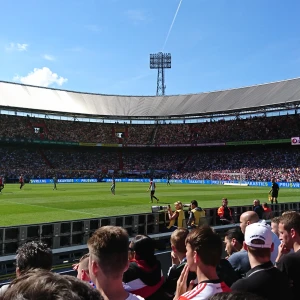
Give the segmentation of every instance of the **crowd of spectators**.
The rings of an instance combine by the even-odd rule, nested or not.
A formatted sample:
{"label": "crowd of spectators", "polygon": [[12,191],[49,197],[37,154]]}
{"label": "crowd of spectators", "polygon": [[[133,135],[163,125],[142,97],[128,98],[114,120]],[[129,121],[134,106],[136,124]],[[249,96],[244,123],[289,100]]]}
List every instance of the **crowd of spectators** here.
{"label": "crowd of spectators", "polygon": [[[138,125],[117,123],[113,124],[94,122],[85,122],[36,118],[30,117],[23,117],[7,115],[0,115],[0,137],[38,139],[55,141],[76,142],[99,143],[117,143],[141,145],[162,145],[185,144],[212,143],[219,143],[239,141],[283,139],[288,139],[294,136],[298,136],[300,129],[299,115],[290,115],[271,117],[250,117],[246,119],[222,120],[190,124],[156,124],[150,125],[142,124]],[[117,132],[121,125],[121,132]]]}
{"label": "crowd of spectators", "polygon": [[[54,174],[59,178],[99,178],[112,171],[117,172],[118,176],[126,176],[130,174],[153,174],[157,177],[166,177],[166,174],[172,174],[170,179],[244,180],[251,181],[270,181],[273,177],[282,182],[296,182],[300,180],[300,154],[296,146],[244,149],[224,149],[220,150],[194,149],[143,149],[83,147],[51,148],[44,147],[40,148],[36,147],[2,146],[0,150],[0,174],[7,178],[18,178],[22,173],[26,179],[37,178],[52,178]],[[230,173],[237,173],[243,175],[234,175]]]}

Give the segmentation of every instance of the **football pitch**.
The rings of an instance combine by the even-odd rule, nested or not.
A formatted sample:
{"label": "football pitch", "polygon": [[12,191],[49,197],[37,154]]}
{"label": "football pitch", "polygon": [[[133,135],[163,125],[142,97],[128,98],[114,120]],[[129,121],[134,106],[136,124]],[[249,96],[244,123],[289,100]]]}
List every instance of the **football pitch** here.
{"label": "football pitch", "polygon": [[[7,184],[0,195],[0,204],[1,216],[0,227],[17,225],[43,223],[67,220],[71,220],[93,218],[120,215],[147,213],[151,212],[150,194],[147,190],[149,185],[146,183],[116,183],[116,195],[112,195],[110,191],[110,183],[104,183],[58,184],[58,190],[53,190],[53,184],[38,185],[26,184],[21,191],[18,184]],[[267,202],[269,188],[261,187],[242,187],[236,186],[184,184],[173,184],[169,186],[158,182],[156,190],[156,195],[160,200],[158,205],[163,205],[172,204],[176,201],[181,201],[187,203],[194,199],[198,201],[199,206],[206,208],[220,206],[222,197],[227,197],[229,201],[229,206],[236,206],[240,205],[251,204],[255,198],[259,199],[263,202]],[[300,189],[293,189],[285,188],[280,190],[279,197],[279,202],[295,202],[299,201]]]}

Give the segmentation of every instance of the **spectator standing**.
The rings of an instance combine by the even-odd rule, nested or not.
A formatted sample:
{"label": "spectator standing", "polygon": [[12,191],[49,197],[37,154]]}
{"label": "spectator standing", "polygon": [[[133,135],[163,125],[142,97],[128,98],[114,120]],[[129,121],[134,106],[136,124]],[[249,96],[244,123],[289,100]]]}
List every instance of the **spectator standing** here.
{"label": "spectator standing", "polygon": [[292,299],[289,283],[287,276],[276,268],[274,266],[270,259],[274,246],[271,228],[267,224],[261,223],[254,223],[246,227],[244,247],[248,254],[251,268],[247,273],[245,278],[239,280],[232,285],[232,290],[250,292],[263,297],[268,300],[281,299]]}
{"label": "spectator standing", "polygon": [[[183,269],[186,264],[186,249],[185,240],[189,233],[188,229],[182,228],[177,228],[172,234],[170,240],[171,246],[172,252],[171,250],[171,255],[172,265],[169,270],[163,287],[166,295],[166,299],[173,299],[175,295],[177,282],[181,274]],[[196,272],[189,272],[186,283],[188,288],[190,281],[196,279]]]}
{"label": "spectator standing", "polygon": [[97,230],[88,241],[89,255],[90,255],[89,262],[89,272],[91,280],[95,283],[97,290],[101,293],[104,298],[108,298],[110,300],[132,300],[143,299],[142,297],[131,294],[124,289],[122,280],[123,278],[123,273],[127,270],[128,266],[129,236],[124,228],[113,226],[103,226]]}
{"label": "spectator standing", "polygon": [[223,198],[222,201],[222,206],[220,207],[219,208],[217,212],[218,215],[220,220],[220,223],[224,225],[228,224],[233,223],[232,212],[230,208],[228,206],[228,200],[227,198]]}
{"label": "spectator standing", "polygon": [[[16,278],[27,272],[31,269],[43,269],[49,271],[51,270],[53,257],[52,250],[45,244],[40,242],[36,242],[32,241],[33,242],[28,242],[19,247],[16,253]],[[0,290],[0,297],[8,289],[9,285],[8,284],[2,286]]]}
{"label": "spectator standing", "polygon": [[234,227],[236,228],[229,229],[226,233],[224,238],[225,250],[227,253],[229,258],[233,253],[235,253],[241,250],[243,246],[244,236],[244,235],[239,227]]}
{"label": "spectator standing", "polygon": [[[186,246],[187,252],[186,254],[187,262],[178,280],[177,285],[176,294],[173,300],[206,299],[213,295],[224,291],[229,293],[230,288],[218,278],[216,268],[220,261],[222,253],[222,241],[218,234],[213,231],[209,226],[204,225],[191,231],[186,239]],[[198,284],[193,290],[191,285],[187,289],[186,282],[190,271],[196,272],[197,276]]]}
{"label": "spectator standing", "polygon": [[191,203],[189,217],[187,224],[188,228],[195,228],[205,223],[205,210],[204,210],[200,207],[198,207],[198,203],[196,200],[192,200]]}
{"label": "spectator standing", "polygon": [[[278,256],[276,260],[276,264],[277,268],[286,274],[292,282],[292,291],[295,299],[299,299],[300,291],[300,217],[299,213],[294,212],[286,214],[280,217],[279,228],[279,234],[281,242],[280,246],[278,248]],[[294,249],[294,253],[290,253],[290,249]]]}
{"label": "spectator standing", "polygon": [[271,219],[271,228],[272,232],[278,236],[279,238],[279,232],[278,228],[280,220],[280,217],[275,217]]}
{"label": "spectator standing", "polygon": [[170,223],[169,222],[168,230],[173,231],[178,228],[186,227],[185,226],[185,215],[183,210],[183,206],[182,202],[178,201],[174,203],[175,207],[175,211],[173,212],[170,205],[168,207],[168,215]]}
{"label": "spectator standing", "polygon": [[259,218],[259,219],[263,219],[263,215],[264,211],[263,207],[260,204],[260,200],[256,199],[253,202],[253,212],[254,210],[257,214]]}
{"label": "spectator standing", "polygon": [[130,242],[129,249],[131,255],[128,269],[124,272],[123,277],[123,281],[125,285],[125,290],[140,296],[147,300],[154,299],[159,299],[162,292],[161,288],[164,281],[160,262],[156,259],[155,252],[154,241],[150,237],[143,235],[138,235]]}

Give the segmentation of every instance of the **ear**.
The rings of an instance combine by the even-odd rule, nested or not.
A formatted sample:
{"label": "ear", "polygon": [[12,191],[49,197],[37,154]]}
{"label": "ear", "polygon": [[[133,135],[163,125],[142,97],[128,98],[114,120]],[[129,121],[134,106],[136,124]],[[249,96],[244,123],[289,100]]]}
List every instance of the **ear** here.
{"label": "ear", "polygon": [[195,264],[197,264],[199,261],[199,257],[196,251],[194,251],[193,254],[193,259]]}
{"label": "ear", "polygon": [[244,241],[243,244],[243,249],[247,251],[248,251],[248,247],[246,243]]}
{"label": "ear", "polygon": [[247,221],[246,224],[247,226],[251,224],[250,221]]}
{"label": "ear", "polygon": [[290,234],[292,238],[295,238],[296,234],[296,232],[293,227],[290,231]]}
{"label": "ear", "polygon": [[90,279],[88,272],[86,270],[82,270],[81,273],[81,280],[85,281],[89,281]]}
{"label": "ear", "polygon": [[235,246],[237,242],[235,238],[232,238],[231,243],[234,247]]}
{"label": "ear", "polygon": [[17,267],[16,270],[16,277],[19,277],[21,274],[19,267]]}
{"label": "ear", "polygon": [[97,275],[99,272],[100,268],[97,262],[93,261],[91,263],[91,270],[93,274],[93,275],[97,276]]}
{"label": "ear", "polygon": [[175,247],[172,245],[171,244],[171,248],[173,252],[177,252]]}

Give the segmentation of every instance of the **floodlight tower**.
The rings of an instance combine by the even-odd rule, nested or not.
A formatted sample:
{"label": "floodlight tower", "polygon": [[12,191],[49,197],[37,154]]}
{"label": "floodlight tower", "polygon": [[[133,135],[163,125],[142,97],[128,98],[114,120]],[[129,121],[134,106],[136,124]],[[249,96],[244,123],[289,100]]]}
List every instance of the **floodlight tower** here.
{"label": "floodlight tower", "polygon": [[171,68],[171,54],[169,53],[164,53],[160,52],[155,54],[150,54],[150,69],[158,69],[157,82],[157,87],[156,94],[157,96],[161,96],[165,95],[165,88],[166,90],[164,74],[164,69],[169,68]]}

